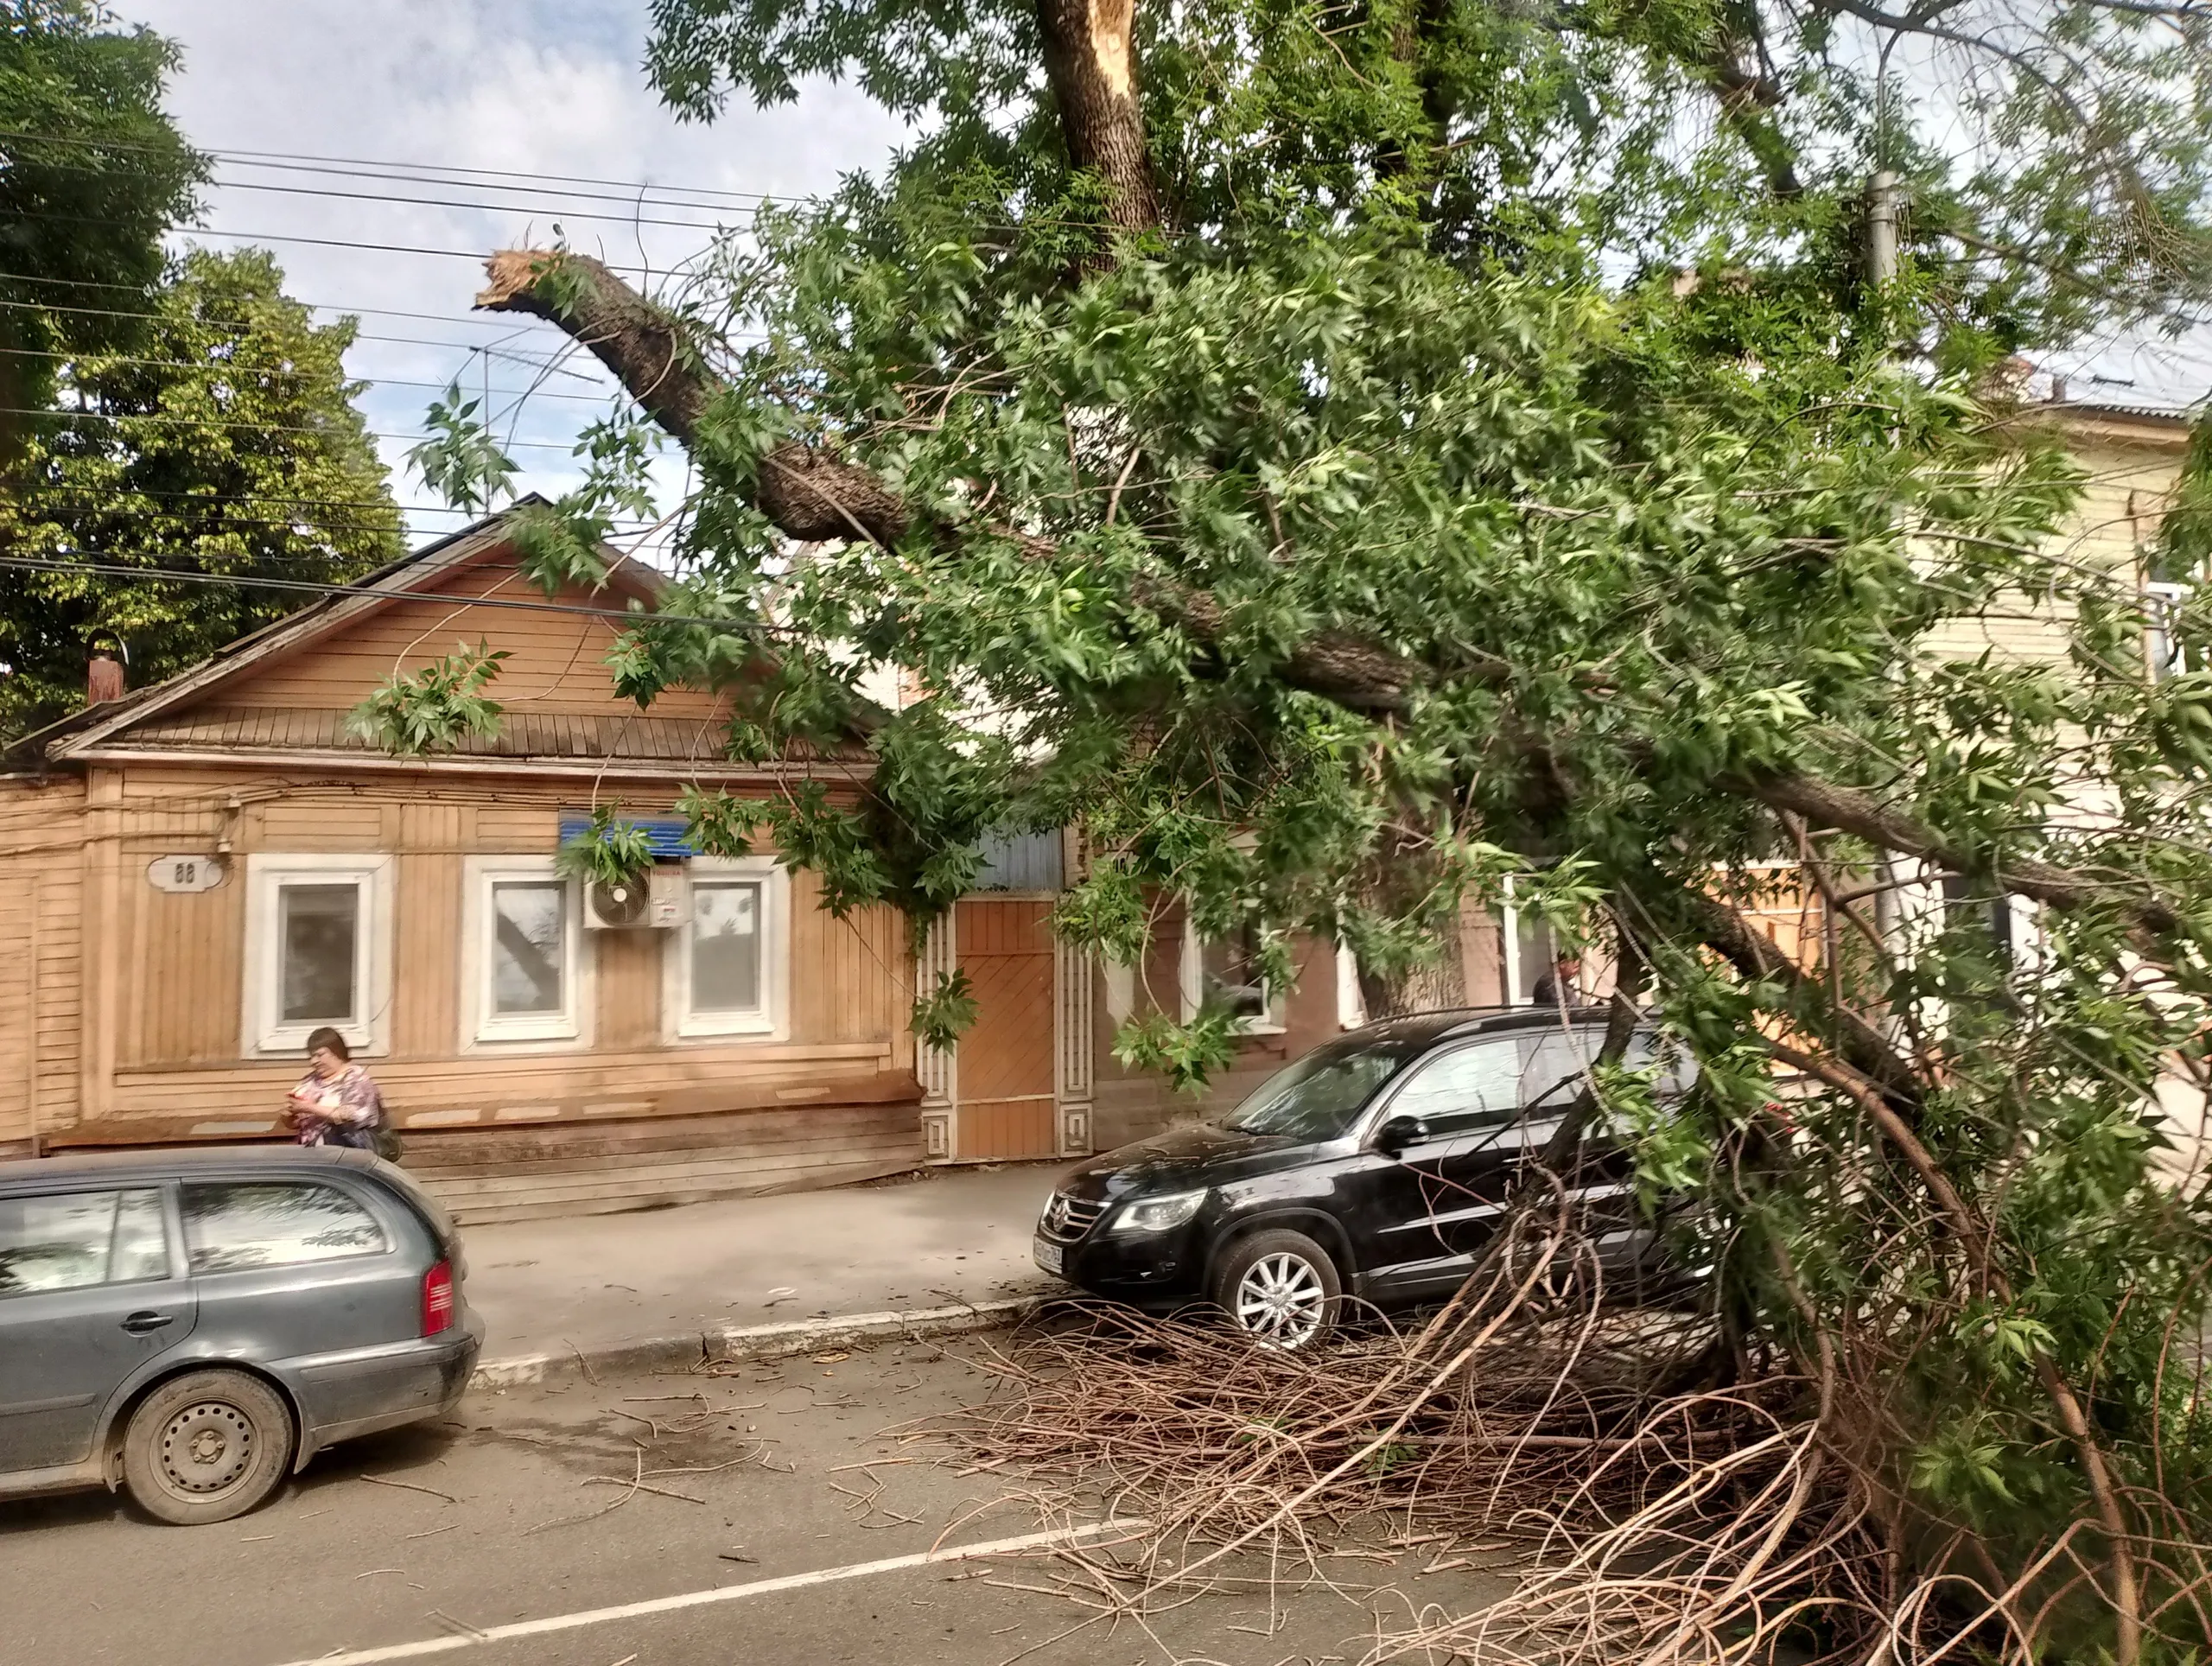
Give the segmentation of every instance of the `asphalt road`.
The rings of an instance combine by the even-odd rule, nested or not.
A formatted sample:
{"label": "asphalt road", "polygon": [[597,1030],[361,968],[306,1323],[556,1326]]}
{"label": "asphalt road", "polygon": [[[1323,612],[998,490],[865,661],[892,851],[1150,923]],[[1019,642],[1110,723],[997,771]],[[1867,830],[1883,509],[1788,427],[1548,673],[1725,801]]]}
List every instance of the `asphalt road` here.
{"label": "asphalt road", "polygon": [[372,1438],[322,1455],[279,1497],[255,1514],[213,1528],[165,1529],[105,1493],[0,1504],[0,1660],[7,1666],[265,1666],[437,1658],[461,1666],[726,1666],[746,1662],[1141,1663],[1211,1661],[1235,1666],[1358,1660],[1376,1630],[1433,1602],[1463,1610],[1498,1592],[1494,1578],[1464,1570],[1423,1576],[1418,1551],[1386,1563],[1350,1544],[1336,1586],[1211,1594],[1145,1621],[1108,1624],[1050,1587],[1055,1567],[1034,1545],[951,1561],[924,1557],[1069,1529],[1111,1539],[1096,1516],[1042,1521],[1011,1469],[963,1474],[884,1434],[889,1427],[979,1399],[988,1385],[956,1344],[906,1345],[750,1366],[734,1377],[649,1377],[473,1396],[453,1421]]}

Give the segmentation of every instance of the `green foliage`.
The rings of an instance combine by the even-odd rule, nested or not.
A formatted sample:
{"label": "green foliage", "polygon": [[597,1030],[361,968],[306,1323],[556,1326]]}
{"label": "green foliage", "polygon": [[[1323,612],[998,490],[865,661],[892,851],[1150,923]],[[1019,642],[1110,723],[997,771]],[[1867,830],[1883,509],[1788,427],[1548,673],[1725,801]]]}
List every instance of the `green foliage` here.
{"label": "green foliage", "polygon": [[973,1026],[980,1008],[965,970],[940,973],[933,987],[917,995],[912,1008],[909,1028],[928,1046],[938,1049],[951,1048],[962,1033]]}
{"label": "green foliage", "polygon": [[1212,1078],[1233,1063],[1242,1027],[1239,1017],[1223,1004],[1206,1004],[1189,1021],[1177,1023],[1164,1013],[1154,1012],[1134,1016],[1121,1026],[1113,1041],[1114,1057],[1126,1067],[1160,1072],[1175,1090],[1196,1095],[1205,1092]]}
{"label": "green foliage", "polygon": [[423,423],[432,436],[408,449],[406,459],[429,487],[455,506],[475,513],[490,508],[503,496],[510,494],[517,465],[500,448],[486,420],[479,415],[484,400],[480,397],[464,397],[456,380],[429,407]]}
{"label": "green foliage", "polygon": [[676,805],[677,811],[687,823],[690,842],[701,855],[724,859],[743,858],[753,854],[752,836],[762,818],[759,801],[743,798],[727,792],[705,791],[695,785],[687,789]]}
{"label": "green foliage", "polygon": [[353,733],[397,755],[414,756],[452,751],[468,737],[489,739],[497,735],[504,707],[483,693],[509,655],[481,640],[473,648],[462,642],[454,653],[435,659],[414,673],[395,672],[350,713],[347,725]]}
{"label": "green foliage", "polygon": [[164,275],[163,234],[194,212],[195,188],[207,177],[207,161],[191,149],[160,105],[163,85],[178,61],[175,45],[142,28],[120,28],[92,0],[0,0],[0,225],[7,228],[0,265],[0,458],[15,461],[29,428],[24,414],[52,404],[59,368],[79,354],[118,354],[135,350],[147,336],[135,291],[156,291]]}
{"label": "green foliage", "polygon": [[127,349],[85,352],[60,362],[59,391],[77,415],[36,423],[22,457],[0,479],[0,537],[12,554],[143,569],[144,577],[65,571],[10,574],[0,589],[0,734],[18,734],[62,716],[83,701],[87,648],[105,639],[124,644],[138,685],[168,676],[303,604],[309,594],[160,578],[163,568],[315,583],[350,582],[401,553],[399,518],[383,466],[353,401],[362,385],[346,378],[342,358],[354,339],[355,321],[315,325],[308,308],[283,295],[281,272],[265,252],[188,253],[139,304],[153,315]]}
{"label": "green foliage", "polygon": [[635,885],[652,871],[656,860],[647,830],[624,817],[618,804],[595,804],[586,827],[561,843],[555,857],[556,872],[563,877],[618,889]]}

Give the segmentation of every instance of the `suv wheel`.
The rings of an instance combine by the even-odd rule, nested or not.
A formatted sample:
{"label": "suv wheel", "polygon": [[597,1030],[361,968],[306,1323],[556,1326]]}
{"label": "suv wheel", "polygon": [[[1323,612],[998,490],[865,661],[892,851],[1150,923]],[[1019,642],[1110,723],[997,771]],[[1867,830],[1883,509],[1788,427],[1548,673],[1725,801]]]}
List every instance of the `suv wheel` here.
{"label": "suv wheel", "polygon": [[189,1373],[161,1385],[141,1403],[129,1422],[124,1442],[124,1476],[130,1493],[142,1507],[163,1522],[181,1525],[212,1524],[242,1515],[264,1501],[282,1483],[292,1450],[294,1432],[290,1411],[280,1395],[256,1377],[235,1370],[211,1370]]}
{"label": "suv wheel", "polygon": [[1343,1287],[1334,1262],[1320,1245],[1300,1231],[1271,1228],[1236,1241],[1220,1264],[1213,1283],[1212,1299],[1237,1327],[1262,1346],[1289,1351],[1308,1347],[1326,1335],[1335,1319]]}

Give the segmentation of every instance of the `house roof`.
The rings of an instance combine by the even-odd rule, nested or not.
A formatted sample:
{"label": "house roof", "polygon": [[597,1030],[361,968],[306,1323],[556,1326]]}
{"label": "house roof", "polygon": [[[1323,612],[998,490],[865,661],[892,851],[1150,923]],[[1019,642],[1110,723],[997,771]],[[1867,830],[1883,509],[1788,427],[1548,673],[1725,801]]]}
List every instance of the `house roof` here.
{"label": "house roof", "polygon": [[[232,759],[270,765],[469,770],[596,771],[613,765],[631,773],[742,776],[757,772],[730,762],[718,722],[621,709],[603,714],[508,711],[492,737],[472,737],[430,758],[401,758],[351,731],[348,711],[226,701],[226,690],[252,671],[345,631],[382,610],[436,591],[445,581],[507,544],[515,512],[546,503],[534,494],[366,575],[341,594],[327,595],[228,645],[198,665],[120,698],[86,709],[16,742],[9,757],[18,767],[116,760]],[[604,545],[609,588],[620,599],[652,607],[666,594],[666,580],[651,567]],[[517,603],[475,596],[463,605],[498,608]],[[819,761],[819,756],[794,748],[785,765]]]}

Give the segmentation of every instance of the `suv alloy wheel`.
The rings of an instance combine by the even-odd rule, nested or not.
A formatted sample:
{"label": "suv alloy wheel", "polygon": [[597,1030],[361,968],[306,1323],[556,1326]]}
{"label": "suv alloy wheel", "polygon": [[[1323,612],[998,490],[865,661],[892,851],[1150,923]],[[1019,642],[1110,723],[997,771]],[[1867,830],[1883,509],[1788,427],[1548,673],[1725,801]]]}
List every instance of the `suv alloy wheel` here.
{"label": "suv alloy wheel", "polygon": [[1281,1228],[1263,1230],[1236,1241],[1220,1263],[1213,1282],[1212,1299],[1235,1325],[1262,1346],[1288,1351],[1309,1347],[1326,1335],[1335,1322],[1342,1292],[1341,1280],[1332,1258],[1321,1246],[1302,1233]]}

